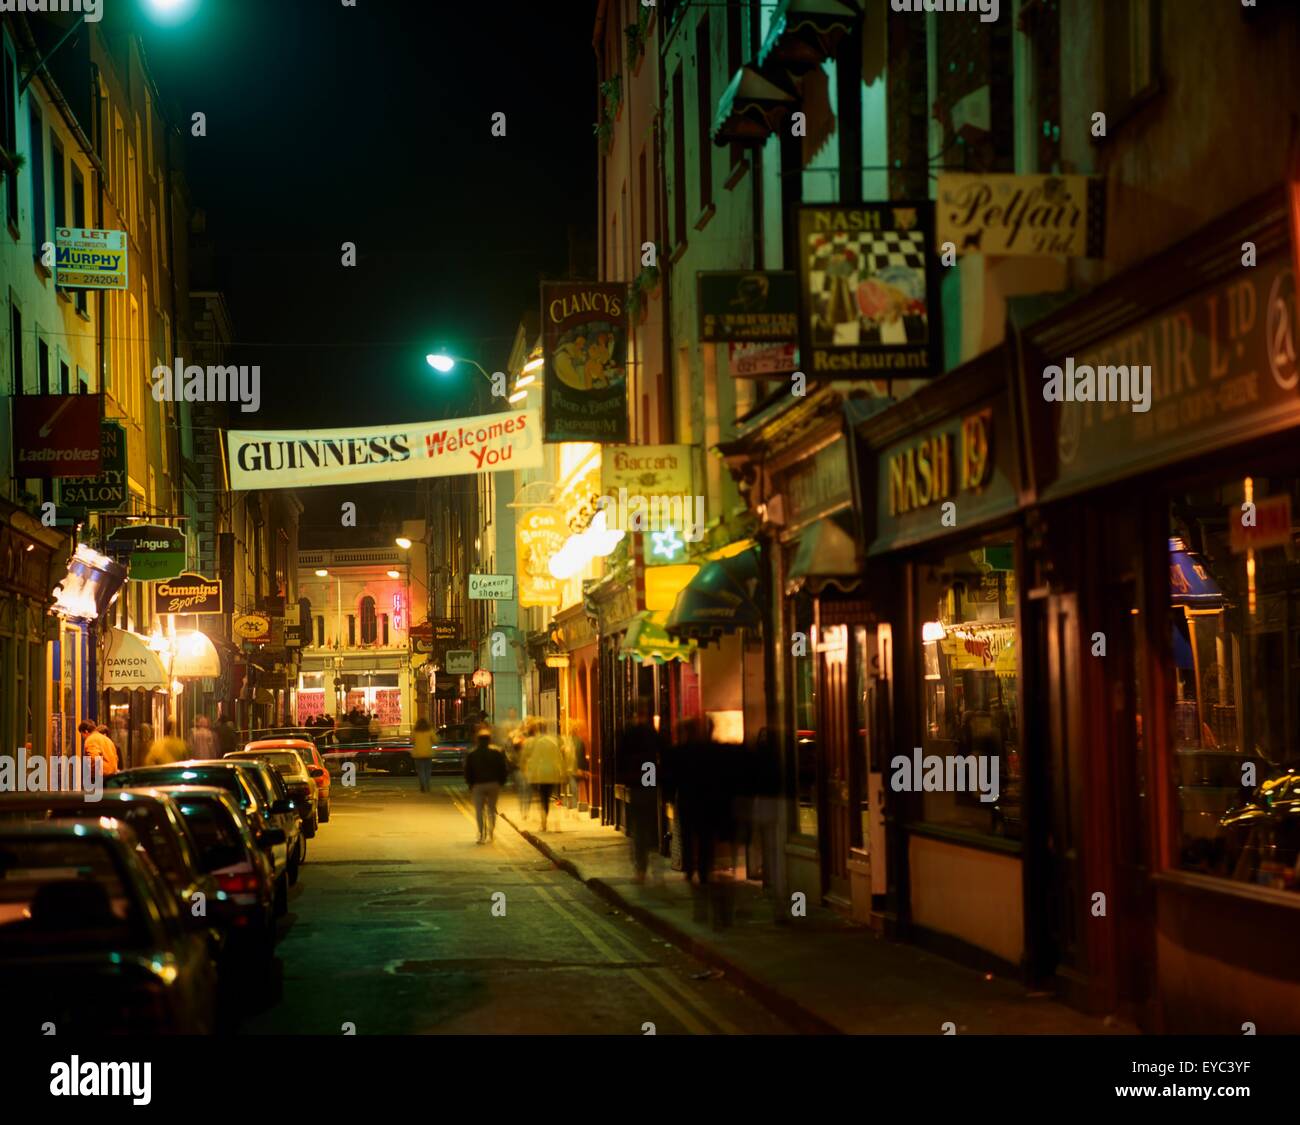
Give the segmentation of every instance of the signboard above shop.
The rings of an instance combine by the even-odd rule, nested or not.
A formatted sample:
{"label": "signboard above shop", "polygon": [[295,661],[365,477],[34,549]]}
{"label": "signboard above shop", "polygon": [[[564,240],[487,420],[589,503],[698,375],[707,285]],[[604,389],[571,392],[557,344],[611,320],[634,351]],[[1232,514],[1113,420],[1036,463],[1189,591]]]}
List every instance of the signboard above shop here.
{"label": "signboard above shop", "polygon": [[92,476],[99,473],[102,465],[102,437],[100,424],[103,410],[102,395],[29,395],[19,394],[8,398],[12,406],[14,433],[14,477],[57,478]]}
{"label": "signboard above shop", "polygon": [[235,638],[249,643],[260,644],[269,641],[271,636],[271,618],[265,613],[248,613],[236,615],[233,620],[232,631]]}
{"label": "signboard above shop", "polygon": [[154,588],[154,613],[159,614],[219,614],[223,612],[221,581],[186,572],[173,579],[159,581]]}
{"label": "signboard above shop", "polygon": [[550,559],[561,550],[568,535],[561,510],[554,506],[540,506],[520,510],[516,520],[516,556],[519,580],[519,603],[521,607],[542,606],[560,607],[562,599],[560,581],[551,574],[549,567]]}
{"label": "signboard above shop", "polygon": [[798,210],[799,346],[803,373],[814,378],[910,378],[936,375],[942,371],[942,339],[939,331],[937,257],[933,250],[934,208],[930,201],[869,203],[857,205],[805,205]]}
{"label": "signboard above shop", "polygon": [[65,507],[85,511],[113,511],[124,505],[127,499],[125,433],[121,423],[103,418],[100,422],[101,457],[99,473],[91,476],[61,478],[59,482],[60,504]]}
{"label": "signboard above shop", "polygon": [[585,441],[602,442],[627,441],[628,421],[626,372],[627,354],[627,285],[607,282],[548,282],[541,285],[541,316],[545,365],[543,382],[545,442]]}
{"label": "signboard above shop", "polygon": [[452,675],[462,674],[468,675],[474,672],[476,663],[476,653],[472,650],[448,650],[445,657],[445,672]]}
{"label": "signboard above shop", "polygon": [[134,581],[153,581],[178,577],[184,569],[186,561],[186,543],[184,535],[177,527],[134,523],[116,528],[108,536],[106,548],[109,555],[127,562],[130,579]]}
{"label": "signboard above shop", "polygon": [[425,422],[296,431],[230,431],[227,437],[232,489],[296,488],[541,468],[544,459],[537,411],[515,410],[480,416]]}
{"label": "signboard above shop", "polygon": [[513,598],[514,590],[514,575],[495,575],[469,574],[468,596],[470,600],[509,600]]}
{"label": "signboard above shop", "polygon": [[98,289],[128,289],[128,254],[126,232],[71,228],[58,228],[56,234],[55,267],[56,285],[63,288]]}
{"label": "signboard above shop", "polygon": [[798,334],[797,309],[797,278],[793,271],[772,272],[727,271],[725,272],[698,272],[699,342],[760,342],[793,343]]}
{"label": "signboard above shop", "polygon": [[1047,256],[1100,257],[1104,255],[1105,180],[1078,175],[1031,175],[944,173],[938,174],[936,252],[950,242],[957,254],[977,253],[1008,256]]}
{"label": "signboard above shop", "polygon": [[602,449],[601,466],[601,487],[603,494],[616,498],[621,487],[630,493],[667,496],[693,494],[692,446],[675,444],[671,445],[607,445]]}

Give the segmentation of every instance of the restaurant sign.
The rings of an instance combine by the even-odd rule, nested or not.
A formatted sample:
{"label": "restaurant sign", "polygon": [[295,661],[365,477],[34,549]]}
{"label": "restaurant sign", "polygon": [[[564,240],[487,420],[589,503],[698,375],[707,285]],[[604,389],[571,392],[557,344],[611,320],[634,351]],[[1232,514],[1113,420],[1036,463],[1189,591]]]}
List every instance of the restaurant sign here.
{"label": "restaurant sign", "polygon": [[869,203],[855,206],[807,205],[798,210],[799,344],[804,373],[810,377],[925,377],[941,372],[941,336],[939,332],[937,258],[933,251],[934,205],[930,201]]}
{"label": "restaurant sign", "polygon": [[949,242],[957,254],[978,253],[992,255],[1101,257],[1104,253],[1104,220],[1105,180],[1078,175],[1028,175],[951,173],[938,175],[936,250],[941,252]]}
{"label": "restaurant sign", "polygon": [[219,614],[223,612],[221,581],[184,571],[178,578],[159,581],[154,588],[154,614]]}
{"label": "restaurant sign", "polygon": [[586,441],[627,441],[628,429],[626,369],[627,355],[627,285],[602,282],[548,282],[541,285],[541,313],[545,367],[544,386],[545,442]]}
{"label": "restaurant sign", "polygon": [[792,342],[797,336],[797,280],[794,271],[770,272],[727,271],[697,273],[700,342]]}

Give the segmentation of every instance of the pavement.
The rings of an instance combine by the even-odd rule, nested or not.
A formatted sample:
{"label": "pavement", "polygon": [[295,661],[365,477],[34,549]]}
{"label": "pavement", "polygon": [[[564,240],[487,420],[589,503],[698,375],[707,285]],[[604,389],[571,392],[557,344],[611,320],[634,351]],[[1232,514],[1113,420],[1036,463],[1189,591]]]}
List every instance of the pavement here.
{"label": "pavement", "polygon": [[543,855],[614,907],[716,970],[801,1032],[942,1035],[951,1023],[958,1034],[1091,1035],[1137,1034],[1137,1028],[1112,1020],[1087,1016],[1015,981],[975,971],[911,945],[891,941],[825,907],[808,904],[806,917],[792,918],[787,904],[777,903],[753,881],[721,879],[732,903],[730,924],[719,928],[706,900],[663,857],[651,855],[652,875],[641,885],[633,880],[629,839],[615,828],[601,825],[585,812],[553,810],[546,833],[540,830],[536,810],[526,821],[511,798],[503,798],[506,820]]}

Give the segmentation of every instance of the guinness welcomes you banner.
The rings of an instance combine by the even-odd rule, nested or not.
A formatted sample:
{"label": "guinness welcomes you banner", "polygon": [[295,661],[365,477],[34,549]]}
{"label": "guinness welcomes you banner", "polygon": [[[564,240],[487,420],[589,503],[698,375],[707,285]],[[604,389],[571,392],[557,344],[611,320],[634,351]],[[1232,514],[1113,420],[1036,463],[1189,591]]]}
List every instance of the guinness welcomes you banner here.
{"label": "guinness welcomes you banner", "polygon": [[627,351],[626,284],[586,282],[554,282],[541,284],[544,359],[545,441],[627,442],[628,438],[626,367]]}
{"label": "guinness welcomes you banner", "polygon": [[299,431],[229,431],[228,453],[232,489],[295,488],[538,468],[544,463],[537,411],[517,410],[488,415],[428,422]]}

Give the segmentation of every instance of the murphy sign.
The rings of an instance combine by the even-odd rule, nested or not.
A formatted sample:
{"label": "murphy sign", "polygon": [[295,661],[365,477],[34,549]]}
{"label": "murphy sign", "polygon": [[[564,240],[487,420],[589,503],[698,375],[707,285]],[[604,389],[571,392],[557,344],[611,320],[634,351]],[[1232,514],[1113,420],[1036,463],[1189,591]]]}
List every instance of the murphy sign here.
{"label": "murphy sign", "polygon": [[539,468],[544,462],[537,410],[520,410],[481,416],[427,422],[298,431],[229,431],[228,450],[232,489],[296,488]]}

